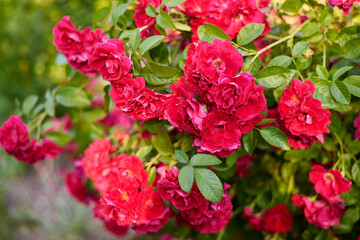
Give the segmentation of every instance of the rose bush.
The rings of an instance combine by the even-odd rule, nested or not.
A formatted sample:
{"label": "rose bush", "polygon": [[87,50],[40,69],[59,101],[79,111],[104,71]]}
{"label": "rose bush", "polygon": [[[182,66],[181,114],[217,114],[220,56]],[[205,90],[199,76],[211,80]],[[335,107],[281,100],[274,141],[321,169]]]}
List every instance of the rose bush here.
{"label": "rose bush", "polygon": [[139,0],[104,7],[94,14],[93,26],[78,28],[67,15],[54,26],[54,44],[70,65],[66,81],[47,91],[43,103],[35,96],[27,97],[18,110],[18,116],[11,116],[0,128],[0,145],[4,151],[17,159],[31,164],[61,156],[70,160],[69,169],[64,180],[66,188],[75,199],[93,208],[94,214],[112,234],[125,235],[135,231],[145,239],[233,239],[241,238],[268,239],[356,239],[360,234],[360,166],[358,159],[360,152],[360,106],[360,51],[358,7],[356,1],[314,1],[310,0],[262,1],[249,1]]}

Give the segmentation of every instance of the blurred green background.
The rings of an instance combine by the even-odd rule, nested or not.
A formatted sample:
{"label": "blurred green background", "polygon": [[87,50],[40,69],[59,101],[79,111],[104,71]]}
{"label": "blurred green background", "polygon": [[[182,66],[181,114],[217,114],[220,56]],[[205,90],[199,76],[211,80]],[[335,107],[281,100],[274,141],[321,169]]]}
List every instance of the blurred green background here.
{"label": "blurred green background", "polygon": [[[111,5],[111,1],[97,0],[0,0],[0,123],[6,120],[16,110],[16,99],[23,100],[28,94],[37,94],[42,97],[48,88],[65,79],[65,66],[56,65],[57,50],[52,43],[53,37],[52,30],[55,25],[65,15],[69,15],[76,26],[82,28],[92,23],[92,17],[94,10]],[[93,239],[117,239],[105,231],[101,222],[93,218],[91,208],[83,205],[70,197],[63,185],[64,169],[59,168],[59,163],[54,161],[46,161],[38,165],[28,166],[24,163],[20,163],[0,150],[0,240],[28,240]]]}

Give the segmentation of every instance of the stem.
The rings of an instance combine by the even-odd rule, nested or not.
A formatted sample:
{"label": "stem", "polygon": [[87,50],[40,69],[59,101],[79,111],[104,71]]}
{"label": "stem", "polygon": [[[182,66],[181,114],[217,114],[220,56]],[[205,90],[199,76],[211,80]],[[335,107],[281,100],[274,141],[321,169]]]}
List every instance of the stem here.
{"label": "stem", "polygon": [[[304,78],[301,74],[299,69],[293,56],[292,55],[292,60],[296,68],[297,72],[299,75],[302,81],[304,81]],[[291,42],[290,47],[292,53],[293,51],[293,46],[292,48],[293,43],[292,45],[292,40],[291,38]]]}
{"label": "stem", "polygon": [[157,155],[153,158],[151,160],[148,164],[147,169],[146,167],[146,171],[147,171],[151,168],[153,164],[157,162],[158,158],[162,155],[160,154]]}
{"label": "stem", "polygon": [[255,61],[258,56],[275,46],[288,40],[293,38],[310,20],[307,20],[301,25],[291,34],[290,35],[278,40],[278,41],[275,42],[262,49],[258,52],[257,53],[253,58],[248,65],[249,66]]}
{"label": "stem", "polygon": [[219,233],[217,237],[217,240],[221,240],[222,239],[225,232],[225,228],[223,229],[219,232]]}

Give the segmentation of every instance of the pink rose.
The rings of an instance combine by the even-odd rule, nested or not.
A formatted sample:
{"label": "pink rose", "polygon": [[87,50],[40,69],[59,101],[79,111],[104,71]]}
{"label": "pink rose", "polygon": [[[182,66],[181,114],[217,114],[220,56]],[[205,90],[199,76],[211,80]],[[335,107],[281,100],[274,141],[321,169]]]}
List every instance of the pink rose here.
{"label": "pink rose", "polygon": [[94,69],[100,71],[103,78],[110,81],[115,80],[120,80],[129,73],[132,68],[132,64],[131,60],[127,57],[123,56],[125,52],[125,47],[120,39],[111,39],[106,42],[102,43],[98,43],[94,46],[94,50],[89,58],[89,65]]}
{"label": "pink rose", "polygon": [[329,0],[329,4],[333,6],[337,6],[341,9],[343,9],[343,14],[346,15],[348,14],[352,7],[355,2],[360,2],[359,0]]}
{"label": "pink rose", "polygon": [[294,135],[299,136],[302,134],[308,136],[317,138],[320,142],[324,143],[324,133],[330,133],[327,128],[330,124],[330,110],[321,108],[321,102],[311,96],[315,91],[314,84],[308,80],[302,83],[297,79],[293,79],[290,85],[281,96],[278,108],[281,118],[284,122],[287,129]]}

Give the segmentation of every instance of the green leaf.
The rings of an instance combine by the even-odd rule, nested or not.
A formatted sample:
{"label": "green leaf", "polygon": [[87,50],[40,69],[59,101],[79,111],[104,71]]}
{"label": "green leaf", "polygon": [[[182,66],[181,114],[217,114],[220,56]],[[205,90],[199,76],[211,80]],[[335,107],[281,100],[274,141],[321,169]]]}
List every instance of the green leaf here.
{"label": "green leaf", "polygon": [[343,224],[350,225],[354,224],[359,220],[360,216],[359,212],[359,208],[348,208],[343,216],[342,215],[341,222]]}
{"label": "green leaf", "polygon": [[310,22],[306,24],[302,29],[303,37],[309,37],[313,35],[318,32],[319,32],[320,28],[320,25],[318,23],[312,22]]}
{"label": "green leaf", "polygon": [[332,95],[335,99],[337,101],[340,103],[344,104],[348,104],[350,103],[351,95],[347,87],[344,83],[339,81],[335,81],[335,82],[331,84],[330,89]]}
{"label": "green leaf", "polygon": [[236,152],[232,154],[227,157],[226,158],[226,162],[227,166],[231,167],[232,166],[236,163],[238,157],[238,153]]}
{"label": "green leaf", "polygon": [[112,86],[110,85],[106,85],[104,88],[104,110],[107,114],[109,112],[110,106],[110,93]]}
{"label": "green leaf", "polygon": [[301,56],[305,50],[309,49],[310,47],[309,43],[306,41],[300,41],[296,43],[293,48],[292,54],[294,58],[297,58]]}
{"label": "green leaf", "polygon": [[160,131],[164,128],[164,123],[163,121],[155,120],[148,120],[150,121],[145,121],[144,124],[145,128],[150,132],[156,133]]}
{"label": "green leaf", "polygon": [[237,37],[237,44],[240,45],[244,45],[251,42],[261,35],[264,30],[265,25],[263,24],[255,23],[251,23],[249,24],[248,24],[241,29]]}
{"label": "green leaf", "polygon": [[161,27],[164,29],[175,29],[175,26],[170,16],[165,11],[161,10],[159,14],[156,18],[156,21],[159,25]]}
{"label": "green leaf", "polygon": [[150,153],[153,148],[152,145],[148,145],[146,146],[140,147],[138,151],[137,151],[135,155],[141,159],[145,159],[148,154]]}
{"label": "green leaf", "polygon": [[60,146],[63,146],[69,143],[71,139],[71,137],[63,132],[57,131],[53,131],[45,134],[45,138],[52,140],[55,143]]}
{"label": "green leaf", "polygon": [[279,55],[281,56],[278,56],[274,58],[269,62],[267,66],[276,66],[285,67],[285,68],[289,66],[292,62],[292,58],[288,56],[284,55]]}
{"label": "green leaf", "polygon": [[108,7],[106,7],[96,10],[93,16],[93,26],[95,27],[99,21],[103,20],[109,13],[112,10]]}
{"label": "green leaf", "polygon": [[177,69],[169,66],[164,65],[150,61],[148,61],[147,66],[148,70],[154,74],[158,77],[163,78],[171,78],[176,76],[180,76],[181,72]]}
{"label": "green leaf", "polygon": [[187,164],[189,162],[189,158],[186,153],[180,150],[175,150],[175,159],[182,163]]}
{"label": "green leaf", "polygon": [[218,27],[214,25],[205,23],[205,24],[199,27],[198,30],[198,34],[200,41],[205,41],[211,43],[216,39],[227,40],[231,41],[230,37],[221,29]]}
{"label": "green leaf", "polygon": [[[156,36],[152,36],[146,39],[141,43],[139,47],[139,51],[138,51],[140,55],[142,55],[149,50],[156,47],[157,46],[161,43],[164,37],[163,36],[155,35]],[[149,5],[151,5],[150,3]]]}
{"label": "green leaf", "polygon": [[45,95],[46,100],[45,103],[44,108],[45,106],[45,111],[47,112],[49,116],[54,117],[55,115],[55,103],[54,98],[51,92],[51,91],[48,90]]}
{"label": "green leaf", "polygon": [[162,3],[167,6],[170,7],[175,7],[185,2],[187,0],[163,0]]}
{"label": "green leaf", "polygon": [[194,170],[196,183],[201,193],[205,198],[211,202],[220,203],[223,193],[223,188],[221,183],[218,177],[211,170],[204,168],[195,168]]}
{"label": "green leaf", "polygon": [[88,108],[90,109],[85,109],[83,113],[85,118],[89,121],[91,122],[95,122],[105,117],[106,115],[105,111],[102,110],[98,108]]}
{"label": "green leaf", "polygon": [[286,179],[290,177],[290,176],[294,174],[297,168],[297,164],[296,164],[292,162],[284,162],[281,167],[281,176]]}
{"label": "green leaf", "polygon": [[155,148],[158,152],[159,153],[165,156],[168,156],[172,154],[173,152],[172,144],[168,134],[165,130],[161,130],[158,134],[158,136],[152,136],[151,141]]}
{"label": "green leaf", "polygon": [[188,25],[178,22],[174,22],[175,27],[177,30],[190,32],[191,31],[191,27]]}
{"label": "green leaf", "polygon": [[254,150],[256,146],[257,139],[255,135],[255,131],[253,130],[250,131],[243,135],[241,139],[245,150],[247,150],[245,151],[251,155]]}
{"label": "green leaf", "polygon": [[221,160],[220,160],[216,157],[212,155],[206,154],[195,154],[190,160],[190,165],[193,166],[203,166],[216,165],[221,164]]}
{"label": "green leaf", "polygon": [[137,28],[131,32],[130,37],[130,45],[133,50],[137,50],[137,48],[138,48],[141,41],[140,32],[139,28]]}
{"label": "green leaf", "polygon": [[331,123],[329,127],[329,130],[332,132],[340,130],[341,126],[341,120],[339,116],[335,111],[331,110],[331,114],[330,119]]}
{"label": "green leaf", "polygon": [[86,93],[82,90],[78,88],[70,86],[66,86],[61,88],[57,91],[55,98],[57,102],[66,107],[82,107],[86,106],[90,104],[90,101]]}
{"label": "green leaf", "polygon": [[257,83],[264,86],[266,88],[275,88],[280,86],[284,84],[286,81],[291,80],[291,77],[293,73],[288,69],[283,67],[277,66],[269,66],[264,68],[257,74],[256,79]]}
{"label": "green leaf", "polygon": [[329,75],[328,71],[321,65],[317,65],[316,70],[317,75],[321,78],[326,79],[328,79]]}
{"label": "green leaf", "polygon": [[288,12],[290,12],[295,13],[299,11],[303,4],[300,0],[286,0],[284,4],[282,5],[282,9]]}
{"label": "green leaf", "polygon": [[29,114],[31,111],[35,106],[38,100],[38,96],[36,95],[31,95],[27,96],[24,100],[22,104],[22,112],[26,114]]}
{"label": "green leaf", "polygon": [[353,66],[347,66],[343,67],[339,69],[334,73],[333,78],[334,82],[336,80],[342,75],[353,68]]}
{"label": "green leaf", "polygon": [[304,70],[308,68],[309,67],[310,67],[312,61],[312,57],[307,58],[304,56],[300,56],[300,57],[296,59],[296,64],[299,69],[300,70]]}
{"label": "green leaf", "polygon": [[181,188],[184,192],[190,193],[191,190],[193,185],[194,177],[194,168],[191,166],[184,166],[184,167],[180,169],[178,176],[179,184]]}
{"label": "green leaf", "polygon": [[146,14],[151,17],[157,17],[157,13],[155,8],[153,4],[151,3],[149,3],[145,10]]}
{"label": "green leaf", "polygon": [[360,76],[357,76],[353,75],[355,76],[350,76],[343,80],[343,84],[344,82],[347,87],[350,92],[350,93],[357,97],[360,97]]}
{"label": "green leaf", "polygon": [[266,127],[260,130],[260,132],[261,136],[270,144],[273,146],[280,148],[284,150],[290,150],[290,146],[289,146],[287,137],[286,136],[282,131],[277,128],[273,127]]}
{"label": "green leaf", "polygon": [[343,56],[348,59],[356,59],[360,57],[360,38],[355,38],[346,42],[342,49],[343,53]]}
{"label": "green leaf", "polygon": [[153,74],[142,74],[141,76],[143,77],[146,83],[147,84],[153,86],[161,86],[167,84],[169,81],[169,79],[159,78]]}
{"label": "green leaf", "polygon": [[360,165],[359,165],[360,163],[354,163],[351,170],[351,174],[354,182],[357,186],[360,186]]}
{"label": "green leaf", "polygon": [[156,167],[152,166],[154,167],[152,167],[147,171],[148,173],[148,177],[149,175],[148,180],[148,184],[147,184],[148,186],[154,183],[154,182],[156,178]]}
{"label": "green leaf", "polygon": [[113,11],[112,16],[112,21],[115,26],[118,21],[120,16],[124,14],[127,9],[128,5],[128,3],[123,3],[125,4],[121,4]]}

